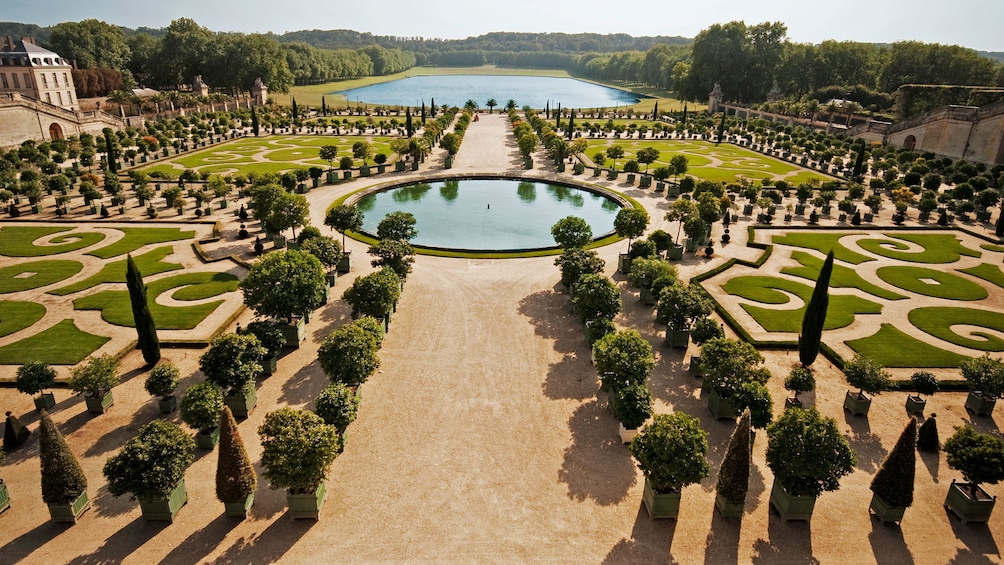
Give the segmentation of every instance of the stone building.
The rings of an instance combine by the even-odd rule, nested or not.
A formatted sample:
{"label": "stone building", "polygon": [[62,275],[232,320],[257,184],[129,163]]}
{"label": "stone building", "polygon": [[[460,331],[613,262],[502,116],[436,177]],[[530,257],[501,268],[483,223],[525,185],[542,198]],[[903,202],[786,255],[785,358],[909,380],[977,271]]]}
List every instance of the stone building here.
{"label": "stone building", "polygon": [[2,40],[0,47],[0,92],[15,92],[32,99],[72,111],[79,109],[72,77],[72,68],[68,61],[53,52],[36,45],[31,37],[18,40],[6,35]]}

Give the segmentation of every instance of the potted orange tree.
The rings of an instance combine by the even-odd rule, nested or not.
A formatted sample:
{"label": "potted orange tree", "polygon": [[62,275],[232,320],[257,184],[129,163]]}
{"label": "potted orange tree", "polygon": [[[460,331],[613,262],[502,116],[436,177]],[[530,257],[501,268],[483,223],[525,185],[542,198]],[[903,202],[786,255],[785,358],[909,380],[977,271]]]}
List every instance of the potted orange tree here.
{"label": "potted orange tree", "polygon": [[630,449],[645,477],[643,502],[651,518],[677,518],[679,511],[683,488],[708,476],[710,469],[706,456],[708,450],[707,433],[701,428],[698,420],[682,412],[656,415],[631,442]]}
{"label": "potted orange tree", "polygon": [[996,484],[1004,479],[1004,441],[992,435],[978,432],[969,425],[958,427],[955,434],[944,442],[943,448],[947,455],[947,462],[949,467],[960,471],[967,483],[958,483],[953,479],[944,505],[957,515],[964,524],[971,522],[987,522],[994,508],[996,497],[992,497],[979,485],[983,483]]}
{"label": "potted orange tree", "polygon": [[180,371],[174,364],[167,360],[161,360],[151,371],[144,384],[146,391],[152,395],[161,397],[158,403],[160,412],[164,414],[172,413],[177,407],[177,400],[174,393],[179,383]]}
{"label": "potted orange tree", "polygon": [[289,512],[292,518],[309,518],[317,520],[326,497],[324,481],[329,468],[341,449],[341,442],[336,428],[324,423],[321,417],[311,411],[291,409],[287,407],[268,413],[258,431],[262,444],[262,463],[265,475],[273,489],[286,489]]}
{"label": "potted orange tree", "polygon": [[29,395],[40,394],[38,398],[33,399],[37,410],[51,410],[55,405],[55,399],[52,393],[43,391],[50,388],[55,384],[56,374],[54,370],[46,364],[39,361],[30,361],[19,367],[16,373],[15,384],[18,391]]}
{"label": "potted orange tree", "polygon": [[109,355],[102,355],[97,357],[91,357],[71,369],[71,376],[68,382],[69,387],[75,392],[84,394],[88,411],[94,413],[104,413],[114,402],[112,395],[112,389],[120,382],[117,374],[118,366],[117,360]]}
{"label": "potted orange tree", "polygon": [[960,364],[962,376],[969,382],[971,390],[965,404],[966,408],[978,416],[989,416],[992,412],[997,398],[1004,394],[1004,363],[999,359],[990,358],[989,353],[981,357],[969,359]]}

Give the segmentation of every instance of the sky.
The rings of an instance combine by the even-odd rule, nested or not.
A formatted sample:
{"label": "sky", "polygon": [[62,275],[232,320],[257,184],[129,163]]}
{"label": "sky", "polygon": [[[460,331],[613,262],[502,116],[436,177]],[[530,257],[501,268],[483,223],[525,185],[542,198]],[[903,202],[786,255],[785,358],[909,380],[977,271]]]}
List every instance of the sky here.
{"label": "sky", "polygon": [[453,0],[385,0],[351,3],[342,1],[294,0],[139,0],[49,0],[40,2],[6,2],[0,13],[0,20],[45,25],[92,18],[128,27],[166,27],[172,20],[186,16],[215,31],[268,32],[280,33],[305,29],[348,29],[380,35],[456,39],[497,31],[626,33],[634,36],[655,35],[694,37],[699,31],[715,23],[742,20],[749,24],[778,20],[786,24],[790,41],[816,43],[829,39],[884,43],[906,40],[959,45],[985,51],[1004,51],[1004,0],[834,0],[826,3],[803,0],[719,0],[712,2],[675,2],[671,0],[637,0],[623,4],[606,0],[506,0],[502,2],[476,2]]}

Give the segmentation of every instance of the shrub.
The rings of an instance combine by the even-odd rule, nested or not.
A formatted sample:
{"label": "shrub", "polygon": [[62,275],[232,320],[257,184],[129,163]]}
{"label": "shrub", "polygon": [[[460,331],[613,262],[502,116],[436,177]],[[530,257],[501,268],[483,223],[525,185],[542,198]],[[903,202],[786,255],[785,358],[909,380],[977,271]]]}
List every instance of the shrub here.
{"label": "shrub", "polygon": [[247,497],[255,493],[257,486],[257,476],[250,460],[238,431],[237,424],[229,407],[224,406],[220,416],[220,434],[219,451],[216,476],[216,495],[218,500],[225,503],[236,503],[245,501]]}
{"label": "shrub", "polygon": [[180,402],[180,410],[182,419],[186,424],[202,433],[208,433],[219,425],[220,412],[224,406],[223,394],[219,387],[210,382],[202,382],[191,386],[187,389]]}
{"label": "shrub", "polygon": [[643,383],[633,383],[613,390],[610,398],[612,411],[615,417],[626,429],[635,429],[641,426],[652,414],[652,399],[651,390]]}
{"label": "shrub", "polygon": [[737,425],[732,434],[719,471],[716,487],[717,494],[727,501],[733,503],[744,503],[748,491],[751,454],[751,413],[747,410],[742,413]]}
{"label": "shrub", "polygon": [[743,383],[736,392],[733,399],[735,408],[739,410],[748,409],[751,415],[751,423],[753,427],[762,429],[769,425],[773,417],[773,402],[767,387],[759,381],[749,381]]}
{"label": "shrub", "polygon": [[592,232],[590,227],[584,219],[574,216],[569,216],[559,220],[552,226],[551,231],[553,237],[557,245],[562,248],[566,249],[574,247],[584,247],[592,238]]}
{"label": "shrub", "polygon": [[972,390],[980,393],[987,398],[995,399],[1004,395],[1004,364],[998,359],[991,359],[988,353],[980,357],[969,359],[960,364],[962,376],[969,382]]}
{"label": "shrub", "polygon": [[725,337],[724,329],[718,322],[708,317],[701,317],[694,322],[691,328],[691,337],[695,344],[702,345],[706,342],[712,339]]}
{"label": "shrub", "polygon": [[379,366],[379,359],[377,355],[379,348],[377,340],[369,331],[355,324],[347,324],[330,333],[322,343],[318,351],[318,359],[322,369],[333,382],[340,382],[349,386],[355,386],[363,383]]}
{"label": "shrub", "polygon": [[561,270],[561,283],[567,288],[572,288],[578,281],[580,277],[586,274],[601,274],[605,263],[598,255],[596,251],[574,247],[565,249],[553,262]]}
{"label": "shrub", "polygon": [[793,369],[785,380],[784,385],[785,389],[794,393],[794,399],[797,400],[799,394],[814,390],[815,386],[815,381],[814,376],[809,368],[800,366]]}
{"label": "shrub", "polygon": [[390,268],[384,268],[379,271],[357,278],[349,288],[343,293],[342,298],[351,305],[353,317],[364,316],[371,316],[377,318],[384,318],[389,314],[400,296],[400,280],[397,274]]}
{"label": "shrub", "polygon": [[852,471],[857,462],[856,455],[832,418],[822,417],[815,408],[806,409],[793,408],[786,411],[767,428],[768,435],[767,462],[774,474],[776,480],[795,496],[817,496],[825,491],[839,490],[839,480]]}
{"label": "shrub", "polygon": [[322,390],[315,401],[315,411],[326,424],[333,426],[341,433],[353,422],[356,416],[359,403],[359,399],[354,392],[343,383],[332,383]]}
{"label": "shrub", "polygon": [[913,502],[915,471],[916,462],[915,445],[917,438],[917,421],[912,417],[896,444],[883,463],[871,482],[870,489],[890,506],[900,508],[910,507]]}
{"label": "shrub", "polygon": [[596,369],[604,385],[614,391],[627,386],[645,383],[656,365],[651,345],[636,329],[616,331],[601,338],[593,346]]}
{"label": "shrub", "polygon": [[940,449],[940,444],[937,427],[936,414],[932,413],[925,421],[923,425],[921,425],[918,433],[917,446],[919,450],[930,452],[938,452]]}
{"label": "shrub", "polygon": [[87,490],[86,477],[77,459],[70,450],[64,438],[45,410],[41,412],[40,439],[41,488],[43,501],[48,504],[66,504],[74,500]]}
{"label": "shrub", "polygon": [[621,310],[621,301],[620,292],[616,285],[608,278],[600,274],[586,274],[581,277],[571,290],[571,299],[580,317],[584,321],[604,318],[612,320]]}
{"label": "shrub", "polygon": [[46,364],[40,361],[29,361],[18,368],[16,374],[15,386],[19,392],[31,395],[37,394],[46,389],[50,388],[55,384],[56,374],[54,370]]}
{"label": "shrub", "polygon": [[716,338],[706,342],[701,348],[701,367],[704,372],[704,385],[713,389],[720,396],[726,399],[731,398],[737,393],[744,383],[751,382],[765,383],[770,373],[760,369],[765,358],[748,342],[725,338]]}
{"label": "shrub", "polygon": [[101,396],[119,384],[119,379],[117,374],[118,364],[116,359],[107,354],[96,357],[90,357],[82,363],[71,369],[71,376],[68,382],[69,387],[75,392],[84,394],[91,397]]}
{"label": "shrub", "polygon": [[144,384],[146,391],[153,396],[168,397],[172,395],[179,384],[180,372],[178,368],[171,362],[167,360],[163,360],[152,369]]}
{"label": "shrub", "polygon": [[653,282],[663,276],[677,279],[677,271],[674,265],[663,259],[655,258],[642,257],[632,261],[630,271],[627,278],[631,285],[640,288],[650,289]]}
{"label": "shrub", "polygon": [[199,364],[208,381],[220,387],[228,394],[234,394],[238,391],[242,391],[253,385],[256,377],[262,370],[261,361],[268,352],[255,335],[249,334],[228,333],[217,337],[212,342],[209,350],[200,357]]}
{"label": "shrub", "polygon": [[960,471],[965,479],[971,484],[971,497],[975,499],[978,486],[983,483],[996,484],[1004,479],[1004,441],[992,435],[976,432],[969,424],[956,429],[956,433],[945,442],[944,449],[947,455],[947,463],[950,468]]}
{"label": "shrub", "polygon": [[866,392],[872,394],[876,394],[888,388],[890,384],[890,375],[877,363],[869,357],[856,354],[852,360],[844,364],[843,370],[848,382],[851,386],[859,389],[859,394]]}
{"label": "shrub", "polygon": [[268,253],[261,261],[254,264],[247,276],[240,284],[245,303],[260,316],[280,318],[291,322],[294,315],[302,315],[324,302],[325,276],[321,262],[311,254],[295,250]]}
{"label": "shrub", "polygon": [[381,347],[385,336],[384,327],[377,319],[370,316],[363,316],[352,322],[355,325],[371,334],[374,338],[376,340],[377,348]]}
{"label": "shrub", "polygon": [[918,394],[930,396],[936,393],[941,388],[934,374],[926,371],[919,371],[912,374],[910,378],[912,386],[914,387]]}
{"label": "shrub", "polygon": [[653,422],[642,429],[641,433],[632,440],[630,449],[644,475],[655,493],[676,493],[686,486],[700,481],[709,474],[710,469],[706,456],[708,450],[707,433],[701,429],[698,420],[682,412],[656,415]]}
{"label": "shrub", "polygon": [[321,417],[311,412],[287,407],[268,413],[258,431],[263,450],[261,459],[265,475],[273,489],[285,488],[294,494],[306,494],[314,492],[323,481],[332,462],[336,458],[341,447],[341,441],[334,426],[326,425]]}
{"label": "shrub", "polygon": [[262,347],[266,349],[265,358],[270,358],[278,355],[286,343],[286,339],[281,329],[281,325],[276,322],[268,320],[260,320],[249,323],[244,329],[239,329],[237,333],[244,335],[252,335],[257,338]]}
{"label": "shrub", "polygon": [[130,493],[136,498],[150,499],[167,497],[183,478],[185,470],[193,460],[194,441],[177,426],[162,420],[156,420],[140,428],[137,436],[128,441],[121,451],[106,461],[103,472],[108,481],[108,490],[115,497]]}
{"label": "shrub", "polygon": [[712,309],[711,304],[701,289],[696,285],[688,283],[668,286],[660,292],[656,308],[658,320],[664,320],[671,329],[679,331],[689,330],[696,319],[708,316]]}

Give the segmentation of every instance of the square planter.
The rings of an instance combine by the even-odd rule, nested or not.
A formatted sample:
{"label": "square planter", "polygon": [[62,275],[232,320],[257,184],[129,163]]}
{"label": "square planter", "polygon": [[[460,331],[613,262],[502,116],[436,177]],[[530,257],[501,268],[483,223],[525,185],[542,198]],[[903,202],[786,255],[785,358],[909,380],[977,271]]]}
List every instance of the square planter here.
{"label": "square planter", "polygon": [[785,404],[784,409],[786,410],[790,408],[803,408],[803,403],[798,399],[790,397],[785,398]]}
{"label": "square planter", "polygon": [[598,167],[593,169],[593,177],[597,177],[601,176],[602,173],[602,169]]}
{"label": "square planter", "polygon": [[263,369],[262,374],[264,376],[271,376],[277,369],[278,353],[267,358],[262,361],[262,365]]}
{"label": "square planter", "polygon": [[637,176],[633,173],[628,173],[627,176],[627,183],[633,185],[635,180],[635,176]]}
{"label": "square planter", "polygon": [[673,244],[667,251],[667,258],[670,260],[682,260],[683,256],[684,248],[685,247],[678,245]]}
{"label": "square planter", "polygon": [[977,416],[990,416],[995,405],[996,399],[984,397],[979,391],[973,391],[969,393],[965,405],[966,409],[973,412]]}
{"label": "square planter", "polygon": [[0,478],[0,513],[11,507],[10,502],[9,494],[7,486],[3,482]]}
{"label": "square planter", "polygon": [[619,422],[619,429],[618,433],[621,440],[623,444],[630,444],[634,437],[638,435],[640,429],[636,428],[625,428],[623,424]]}
{"label": "square planter", "polygon": [[386,172],[386,165],[385,165],[382,164],[377,166],[377,170],[379,174],[382,174]]}
{"label": "square planter", "polygon": [[704,373],[703,368],[701,364],[701,357],[698,355],[693,355],[690,359],[688,370],[694,377],[698,378],[702,378]]}
{"label": "square planter", "polygon": [[342,174],[343,181],[344,180],[350,180],[352,177],[352,171],[350,170],[344,170]]}
{"label": "square planter", "polygon": [[326,174],[326,180],[327,184],[332,184],[336,183],[338,179],[337,176],[337,172],[333,171],[328,171]]}
{"label": "square planter", "polygon": [[908,395],[905,406],[908,413],[913,414],[923,414],[926,404],[926,400],[919,396]]}
{"label": "square planter", "polygon": [[293,324],[280,324],[279,328],[285,339],[285,347],[299,348],[300,344],[305,338],[305,322],[303,318],[297,318]]}
{"label": "square planter", "polygon": [[326,272],[326,280],[328,287],[332,287],[336,285],[338,274],[337,270],[333,271]]}
{"label": "square planter", "polygon": [[256,394],[253,387],[248,389],[247,393],[228,394],[224,396],[224,402],[231,410],[235,418],[240,419],[246,419],[251,411],[256,405]]}
{"label": "square planter", "polygon": [[85,491],[72,501],[66,504],[47,504],[52,521],[59,523],[76,523],[78,517],[91,506],[87,492]]}
{"label": "square planter", "polygon": [[689,345],[690,337],[690,330],[677,330],[667,327],[665,338],[666,344],[671,348],[681,347],[685,348]]}
{"label": "square planter", "polygon": [[632,259],[628,254],[619,254],[618,259],[618,272],[625,274],[629,274],[631,265]]}
{"label": "square planter", "polygon": [[225,502],[225,513],[227,516],[234,517],[246,518],[248,511],[252,505],[254,500],[254,495],[252,492],[244,501],[238,502]]}
{"label": "square planter", "polygon": [[996,497],[992,497],[981,488],[977,486],[977,498],[973,499],[970,495],[971,485],[967,483],[957,483],[953,480],[950,486],[944,505],[946,509],[950,510],[960,518],[963,524],[971,522],[981,522],[986,523],[989,519],[995,504]]}
{"label": "square planter", "polygon": [[738,411],[731,400],[723,398],[719,395],[715,389],[709,386],[709,394],[708,405],[711,412],[716,419],[729,419],[734,420],[738,415]]}
{"label": "square planter", "polygon": [[650,288],[642,287],[640,290],[640,300],[642,304],[647,305],[654,305],[657,303],[657,299],[655,295]]}
{"label": "square planter", "polygon": [[740,517],[743,515],[745,506],[745,501],[739,502],[731,502],[722,497],[720,494],[716,494],[715,507],[724,518],[731,518]]}
{"label": "square planter", "polygon": [[696,240],[688,238],[685,243],[685,248],[687,252],[696,252],[696,251],[700,243]]}
{"label": "square planter", "polygon": [[197,449],[212,450],[219,441],[220,431],[219,425],[208,433],[200,431],[195,434],[195,441]]}
{"label": "square planter", "polygon": [[616,180],[618,177],[618,171],[614,169],[612,169],[608,171],[607,179],[610,180]]}
{"label": "square planter", "polygon": [[639,188],[647,188],[651,187],[652,181],[652,177],[646,176],[642,176],[639,180]]}
{"label": "square planter", "polygon": [[844,410],[848,411],[851,415],[867,415],[871,403],[871,399],[862,393],[860,395],[847,390],[843,405]]}
{"label": "square planter", "polygon": [[360,167],[360,176],[364,177],[368,177],[371,173],[370,168],[369,166],[363,166],[365,167]]}
{"label": "square planter", "polygon": [[101,414],[105,413],[109,407],[114,404],[114,400],[112,396],[112,391],[109,390],[101,396],[96,397],[85,395],[85,402],[88,412],[92,413]]}
{"label": "square planter", "polygon": [[177,398],[173,395],[159,398],[158,405],[160,413],[164,414],[168,414],[173,413],[176,408],[177,410],[178,403]]}
{"label": "square planter", "polygon": [[403,172],[406,170],[406,166],[405,162],[401,161],[397,161],[396,163],[395,161],[395,171],[398,172]]}
{"label": "square planter", "polygon": [[874,493],[870,503],[869,510],[883,523],[893,522],[898,523],[903,519],[906,507],[894,507],[889,505],[880,497]]}
{"label": "square planter", "polygon": [[345,251],[336,266],[336,274],[344,274],[350,272],[351,268],[351,251]]}
{"label": "square planter", "polygon": [[36,410],[50,410],[56,405],[55,399],[53,393],[41,393],[39,397],[34,398],[34,403]]}
{"label": "square planter", "polygon": [[322,482],[317,488],[314,493],[304,494],[294,494],[291,492],[287,492],[287,502],[289,509],[289,515],[294,519],[309,519],[318,520],[320,511],[324,503],[326,497],[325,484]]}
{"label": "square planter", "polygon": [[[416,160],[411,162],[411,168],[410,166],[411,171],[418,171],[419,167],[419,162]],[[531,163],[531,167],[529,168],[532,168],[532,160],[529,162]]]}
{"label": "square planter", "polygon": [[651,519],[656,519],[667,518],[676,519],[678,516],[681,498],[681,493],[655,493],[650,484],[650,481],[646,478],[644,485],[643,498],[643,502]]}
{"label": "square planter", "polygon": [[188,501],[188,497],[184,479],[181,479],[174,489],[166,498],[146,499],[140,498],[139,501],[143,517],[148,521],[166,521],[173,522],[174,518],[180,510]]}
{"label": "square planter", "polygon": [[678,197],[680,194],[680,190],[678,185],[669,185],[666,192],[667,197]]}
{"label": "square planter", "polygon": [[770,495],[770,505],[781,517],[784,521],[795,520],[799,520],[810,521],[817,496],[799,496],[793,495],[782,485],[775,479],[773,483]]}
{"label": "square planter", "polygon": [[583,174],[584,172],[584,165],[581,163],[576,163],[573,167],[574,174],[578,175],[579,174]]}

